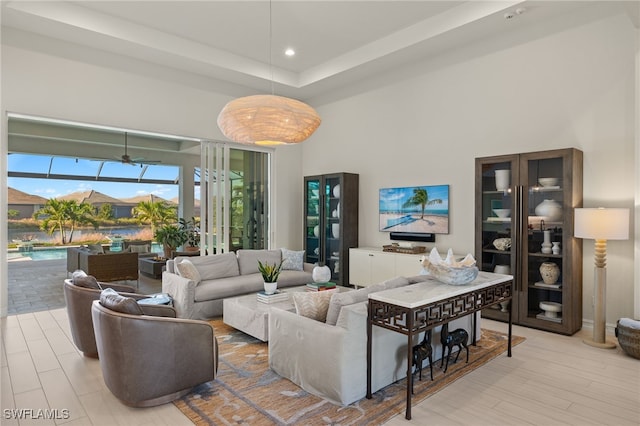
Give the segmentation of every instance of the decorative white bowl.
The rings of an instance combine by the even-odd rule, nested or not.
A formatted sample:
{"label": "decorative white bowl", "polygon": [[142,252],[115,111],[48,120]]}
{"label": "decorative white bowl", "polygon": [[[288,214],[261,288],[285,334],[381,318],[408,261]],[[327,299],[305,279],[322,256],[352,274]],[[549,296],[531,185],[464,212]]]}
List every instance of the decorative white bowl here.
{"label": "decorative white bowl", "polygon": [[539,178],[538,180],[541,186],[542,185],[544,187],[556,186],[558,183],[558,178],[551,178],[547,177],[549,178]]}
{"label": "decorative white bowl", "polygon": [[479,272],[478,268],[475,266],[465,266],[455,267],[442,264],[436,265],[427,260],[423,260],[423,265],[430,275],[440,282],[451,285],[464,285],[469,283],[475,279]]}
{"label": "decorative white bowl", "polygon": [[539,307],[544,311],[545,311],[545,316],[549,318],[556,318],[558,317],[558,313],[562,311],[562,304],[560,303],[547,301],[543,301],[539,303]]}
{"label": "decorative white bowl", "polygon": [[495,214],[500,218],[506,218],[510,217],[511,211],[511,209],[492,209]]}
{"label": "decorative white bowl", "polygon": [[498,250],[505,251],[510,249],[512,242],[511,243],[511,238],[499,238],[493,241],[494,248],[495,246]]}

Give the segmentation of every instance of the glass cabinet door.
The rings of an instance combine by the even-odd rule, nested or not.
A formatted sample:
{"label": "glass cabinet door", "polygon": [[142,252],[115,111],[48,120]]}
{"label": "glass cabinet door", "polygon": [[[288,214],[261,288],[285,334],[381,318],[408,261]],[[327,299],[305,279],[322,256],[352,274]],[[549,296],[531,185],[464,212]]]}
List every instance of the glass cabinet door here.
{"label": "glass cabinet door", "polygon": [[[517,232],[518,214],[516,202],[517,186],[519,175],[516,155],[515,156],[495,157],[488,161],[477,162],[477,173],[481,178],[476,181],[477,193],[481,196],[476,199],[477,208],[476,229],[480,231],[476,238],[476,259],[480,270],[514,275],[514,293],[516,286],[516,258],[518,238]],[[516,317],[517,306],[507,306],[509,302],[505,302],[501,305],[496,305],[483,311],[483,316],[491,318],[505,320],[509,314],[507,308],[512,308]]]}
{"label": "glass cabinet door", "polygon": [[565,174],[563,156],[529,155],[523,154],[521,158],[521,166],[523,181],[523,210],[526,214],[527,219],[522,248],[523,253],[522,272],[522,296],[519,307],[522,312],[521,321],[533,325],[540,321],[550,323],[563,324],[563,255],[565,219],[565,211],[571,211],[565,199],[566,183],[563,178]]}
{"label": "glass cabinet door", "polygon": [[321,182],[320,178],[305,178],[305,233],[306,243],[305,262],[312,263],[316,263],[320,261],[320,240],[324,235],[320,220],[323,206],[321,202]]}
{"label": "glass cabinet door", "polygon": [[325,180],[325,221],[324,225],[326,238],[324,246],[326,251],[324,254],[325,264],[331,269],[332,277],[332,282],[338,279],[340,272],[341,243],[340,202],[341,181],[340,176],[327,176]]}

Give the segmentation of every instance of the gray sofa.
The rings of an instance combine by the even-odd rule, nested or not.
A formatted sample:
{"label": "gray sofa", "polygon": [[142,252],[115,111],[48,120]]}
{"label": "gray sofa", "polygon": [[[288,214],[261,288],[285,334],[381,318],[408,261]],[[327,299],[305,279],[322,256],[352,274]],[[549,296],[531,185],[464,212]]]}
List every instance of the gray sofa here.
{"label": "gray sofa", "polygon": [[[341,405],[348,405],[365,397],[366,389],[367,305],[369,293],[429,280],[428,276],[418,276],[410,278],[399,277],[354,291],[333,294],[330,301],[326,321],[324,322],[298,315],[294,312],[275,308],[271,309],[269,319],[269,365],[273,371],[296,384],[306,391]],[[373,327],[372,392],[406,377],[407,339],[405,335],[379,327]],[[440,327],[436,327],[432,336],[433,358],[434,362],[442,357],[442,347],[440,343]],[[471,336],[472,315],[451,321],[450,329],[465,328]],[[476,335],[480,337],[480,317],[478,312],[476,323]],[[416,345],[422,335],[414,339]]]}
{"label": "gray sofa", "polygon": [[[232,252],[212,255],[187,257],[180,256],[168,261],[162,279],[162,292],[171,294],[178,318],[205,319],[223,315],[223,299],[258,292],[264,289],[263,279],[258,270],[258,260],[271,264],[280,262],[283,258],[283,250],[257,250],[239,249],[236,254]],[[283,269],[278,279],[278,288],[304,285],[313,281],[312,276],[313,264],[304,263],[300,260],[288,269]],[[179,263],[189,261],[197,271],[196,275],[184,271],[189,270]],[[293,253],[286,250],[285,253]]]}

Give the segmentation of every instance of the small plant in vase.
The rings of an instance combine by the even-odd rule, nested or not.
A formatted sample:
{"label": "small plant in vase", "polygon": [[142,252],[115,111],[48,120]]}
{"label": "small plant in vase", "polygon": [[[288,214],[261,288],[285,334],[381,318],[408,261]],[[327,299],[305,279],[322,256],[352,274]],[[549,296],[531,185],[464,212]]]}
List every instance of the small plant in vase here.
{"label": "small plant in vase", "polygon": [[262,276],[264,282],[265,294],[274,294],[277,289],[277,280],[279,276],[282,266],[283,262],[271,264],[265,262],[264,264],[258,259],[258,268]]}

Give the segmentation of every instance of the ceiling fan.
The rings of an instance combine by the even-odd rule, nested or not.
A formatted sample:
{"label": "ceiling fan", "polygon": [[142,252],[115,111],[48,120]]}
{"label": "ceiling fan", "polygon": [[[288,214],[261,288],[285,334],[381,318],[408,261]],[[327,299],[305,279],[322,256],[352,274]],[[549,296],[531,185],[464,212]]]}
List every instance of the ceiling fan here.
{"label": "ceiling fan", "polygon": [[123,155],[117,158],[124,164],[136,165],[141,164],[139,165],[146,164],[157,164],[162,162],[158,160],[146,160],[143,158],[131,158],[128,154],[128,133],[126,132],[124,133],[125,137],[124,146],[125,150]]}

